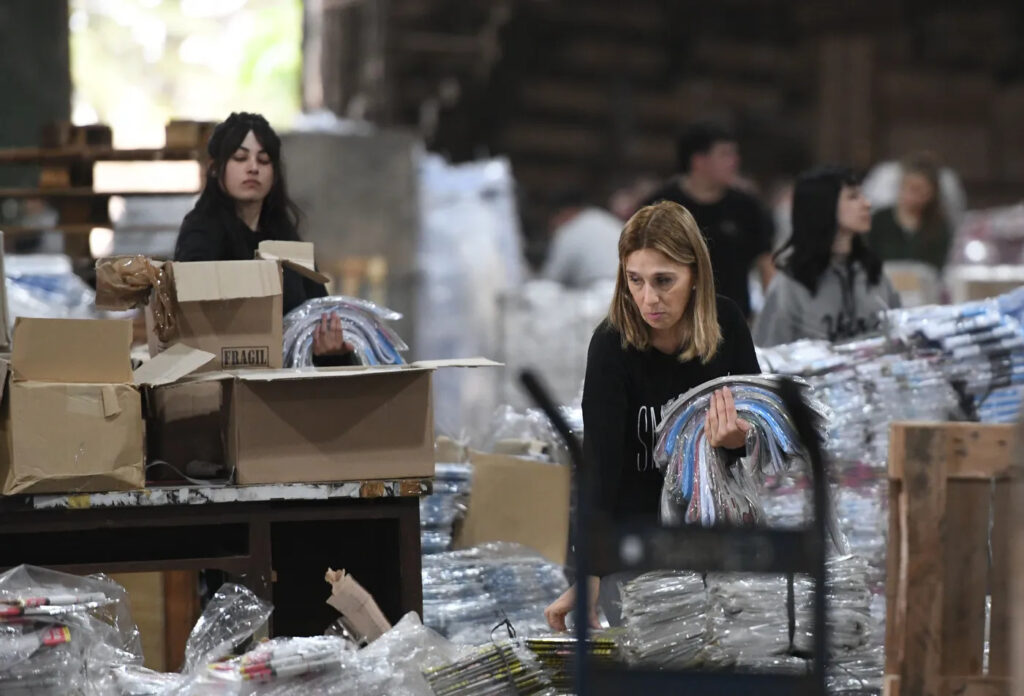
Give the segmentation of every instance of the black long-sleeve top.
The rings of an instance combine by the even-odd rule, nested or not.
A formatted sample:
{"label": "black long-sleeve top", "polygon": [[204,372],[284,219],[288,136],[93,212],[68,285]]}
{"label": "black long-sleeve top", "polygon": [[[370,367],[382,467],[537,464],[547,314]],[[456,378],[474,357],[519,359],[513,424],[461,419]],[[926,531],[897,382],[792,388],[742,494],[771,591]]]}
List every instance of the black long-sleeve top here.
{"label": "black long-sleeve top", "polygon": [[[653,459],[657,439],[655,432],[661,417],[662,406],[700,384],[722,376],[760,373],[749,328],[739,307],[731,299],[717,296],[717,311],[723,339],[714,357],[706,365],[698,358],[681,362],[676,355],[669,355],[652,348],[642,352],[631,346],[623,348],[620,333],[605,322],[594,332],[589,348],[583,399],[585,465],[590,468],[595,511],[619,522],[626,520],[653,523],[657,521],[660,494],[664,478]],[[594,568],[597,575],[608,569]]]}

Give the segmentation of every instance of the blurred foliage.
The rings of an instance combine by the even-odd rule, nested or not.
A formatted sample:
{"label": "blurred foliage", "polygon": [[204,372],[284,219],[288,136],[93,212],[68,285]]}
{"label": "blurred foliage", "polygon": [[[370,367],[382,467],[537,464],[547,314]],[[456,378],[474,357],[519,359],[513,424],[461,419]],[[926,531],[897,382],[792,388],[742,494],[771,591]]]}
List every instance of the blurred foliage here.
{"label": "blurred foliage", "polygon": [[277,126],[288,127],[301,109],[301,84],[302,0],[70,0],[71,53],[74,121],[81,122],[97,121],[111,124],[120,142],[152,138],[170,118],[221,121],[230,111],[258,111]]}

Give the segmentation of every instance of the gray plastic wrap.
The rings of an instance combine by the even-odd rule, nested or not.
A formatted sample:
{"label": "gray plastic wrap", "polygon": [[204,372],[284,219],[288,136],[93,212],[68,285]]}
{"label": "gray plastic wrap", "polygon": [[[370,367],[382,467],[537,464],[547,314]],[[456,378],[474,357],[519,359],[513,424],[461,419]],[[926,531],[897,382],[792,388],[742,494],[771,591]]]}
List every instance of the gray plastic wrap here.
{"label": "gray plastic wrap", "polygon": [[186,643],[184,671],[191,672],[229,656],[253,636],[268,620],[272,612],[272,605],[260,599],[249,589],[236,584],[225,584],[214,595],[194,627]]}
{"label": "gray plastic wrap", "polygon": [[95,307],[95,293],[73,270],[70,258],[63,255],[9,255],[4,261],[6,296],[11,324],[17,317],[60,318],[97,318],[105,315]]}
{"label": "gray plastic wrap", "polygon": [[105,693],[100,690],[112,669],[122,665],[142,663],[141,639],[132,619],[125,589],[105,576],[80,577],[33,566],[19,566],[0,575],[0,693],[23,694],[59,693],[92,695]]}
{"label": "gray plastic wrap", "polygon": [[522,637],[548,632],[543,615],[544,608],[568,588],[562,568],[520,545],[496,542],[465,550],[442,553],[423,558],[424,623],[459,644],[478,644],[489,641],[492,628],[507,617]]}
{"label": "gray plastic wrap", "polygon": [[360,363],[366,365],[386,365],[405,364],[401,354],[408,350],[408,346],[386,322],[401,319],[402,315],[365,300],[343,296],[330,296],[310,300],[289,312],[284,319],[284,363],[286,367],[308,367],[313,365],[313,334],[325,314],[336,313],[341,321],[345,340],[353,344]]}
{"label": "gray plastic wrap", "polygon": [[704,658],[707,628],[707,598],[702,577],[699,573],[680,571],[663,571],[643,575],[621,587],[622,613],[625,629],[625,648],[627,656],[631,661],[648,665],[673,669],[683,669],[699,665]]}

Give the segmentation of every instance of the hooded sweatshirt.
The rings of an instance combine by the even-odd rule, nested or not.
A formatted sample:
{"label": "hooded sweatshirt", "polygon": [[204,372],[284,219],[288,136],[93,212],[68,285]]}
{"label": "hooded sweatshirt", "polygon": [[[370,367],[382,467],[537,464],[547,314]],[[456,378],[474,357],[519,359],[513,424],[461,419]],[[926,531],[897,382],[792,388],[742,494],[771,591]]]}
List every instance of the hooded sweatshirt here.
{"label": "hooded sweatshirt", "polygon": [[833,263],[825,271],[819,280],[817,292],[813,293],[801,283],[785,272],[776,273],[768,289],[763,310],[755,322],[753,336],[755,344],[761,347],[769,347],[802,339],[821,339],[838,342],[878,331],[882,327],[881,311],[900,307],[899,297],[884,274],[875,285],[869,284],[867,273],[860,264]]}

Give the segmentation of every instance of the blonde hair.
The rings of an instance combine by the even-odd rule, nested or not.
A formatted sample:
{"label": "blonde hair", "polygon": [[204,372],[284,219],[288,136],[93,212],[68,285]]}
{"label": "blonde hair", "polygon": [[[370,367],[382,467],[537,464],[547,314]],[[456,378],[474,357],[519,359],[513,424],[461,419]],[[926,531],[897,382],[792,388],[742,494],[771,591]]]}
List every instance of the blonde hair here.
{"label": "blonde hair", "polygon": [[685,207],[673,202],[664,201],[640,209],[625,224],[618,244],[619,266],[614,295],[609,312],[609,323],[622,335],[623,347],[632,346],[642,351],[651,347],[651,331],[629,291],[625,268],[628,257],[636,251],[647,249],[658,251],[673,262],[690,267],[693,271],[695,288],[681,320],[683,349],[679,357],[681,362],[699,357],[702,363],[708,363],[717,352],[722,336],[718,322],[716,296],[709,252],[695,219]]}

